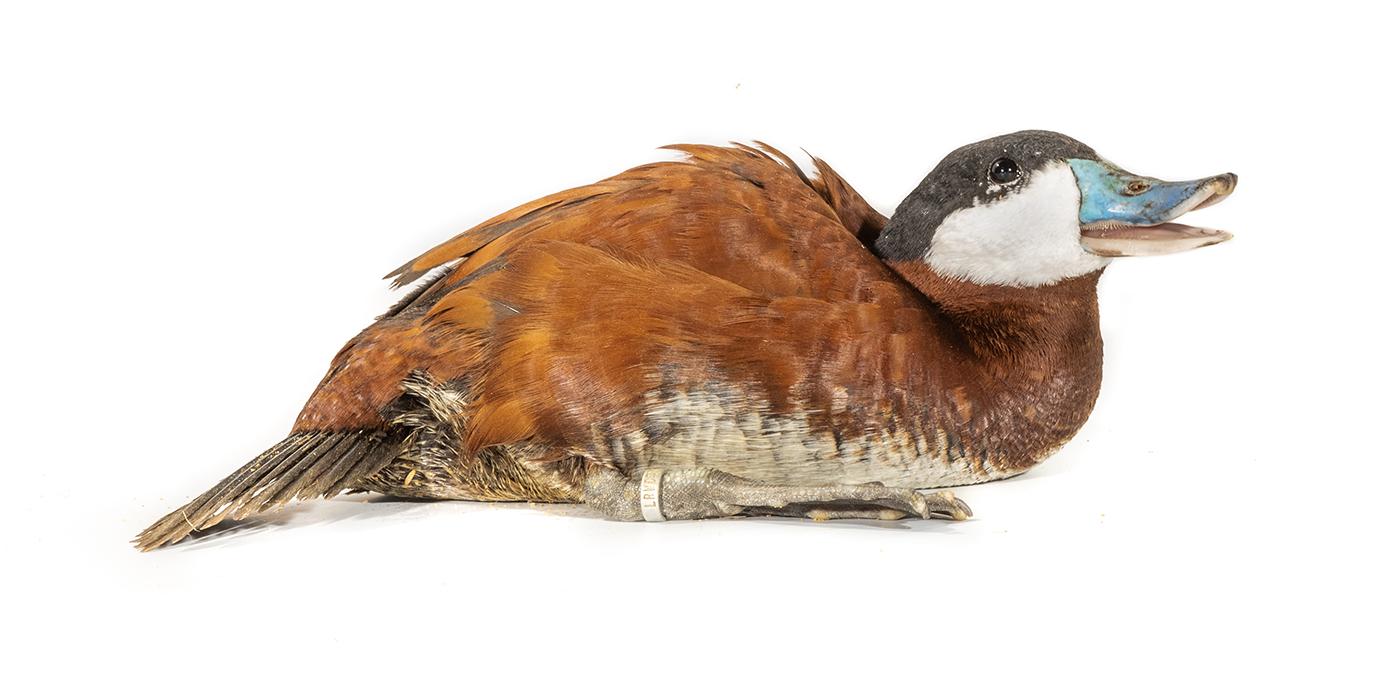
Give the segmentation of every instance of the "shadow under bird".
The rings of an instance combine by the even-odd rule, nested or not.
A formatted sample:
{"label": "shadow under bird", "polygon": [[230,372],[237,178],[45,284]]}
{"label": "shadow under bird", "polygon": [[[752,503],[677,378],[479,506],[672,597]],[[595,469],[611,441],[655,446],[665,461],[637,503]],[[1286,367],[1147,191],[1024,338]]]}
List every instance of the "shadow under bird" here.
{"label": "shadow under bird", "polygon": [[1177,183],[1133,175],[1102,159],[1086,145],[1058,133],[1025,130],[964,146],[949,154],[886,219],[819,158],[813,177],[772,147],[680,145],[685,161],[648,164],[513,208],[433,248],[391,273],[396,286],[426,278],[339,352],[285,439],[137,536],[137,547],[152,550],[228,519],[245,518],[292,501],[361,490],[412,498],[585,503],[607,518],[648,521],[750,515],[832,518],[968,518],[967,505],[943,489],[1022,474],[1066,443],[1086,421],[1100,389],[1102,350],[1095,285],[1112,257],[1172,253],[1225,241],[1227,233],[1170,222],[1179,215],[1223,200],[1237,184],[1233,173]]}

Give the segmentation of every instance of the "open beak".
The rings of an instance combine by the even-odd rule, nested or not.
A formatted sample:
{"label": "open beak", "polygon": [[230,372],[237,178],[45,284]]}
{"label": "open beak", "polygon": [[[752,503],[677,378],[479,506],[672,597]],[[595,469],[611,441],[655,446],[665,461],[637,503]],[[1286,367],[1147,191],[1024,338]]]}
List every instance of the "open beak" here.
{"label": "open beak", "polygon": [[1159,255],[1185,251],[1222,242],[1232,237],[1228,232],[1168,222],[1186,213],[1212,205],[1226,198],[1235,188],[1237,175],[1229,173],[1194,181],[1170,182],[1134,175],[1102,161],[1072,158],[1069,163],[1076,177],[1081,194],[1080,209],[1081,246],[1087,251],[1105,257]]}

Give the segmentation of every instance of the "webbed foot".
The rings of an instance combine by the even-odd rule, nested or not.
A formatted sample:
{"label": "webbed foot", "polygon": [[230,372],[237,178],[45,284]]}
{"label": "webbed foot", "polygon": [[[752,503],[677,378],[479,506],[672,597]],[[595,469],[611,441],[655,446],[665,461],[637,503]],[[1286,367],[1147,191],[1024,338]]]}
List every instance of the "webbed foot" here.
{"label": "webbed foot", "polygon": [[584,501],[613,520],[639,520],[699,519],[740,515],[769,515],[810,518],[817,520],[861,518],[890,520],[908,518],[965,520],[973,515],[967,504],[948,491],[924,493],[911,489],[888,487],[878,483],[807,486],[787,485],[751,480],[713,469],[649,470],[630,478],[608,468],[598,468],[591,471],[585,483]]}

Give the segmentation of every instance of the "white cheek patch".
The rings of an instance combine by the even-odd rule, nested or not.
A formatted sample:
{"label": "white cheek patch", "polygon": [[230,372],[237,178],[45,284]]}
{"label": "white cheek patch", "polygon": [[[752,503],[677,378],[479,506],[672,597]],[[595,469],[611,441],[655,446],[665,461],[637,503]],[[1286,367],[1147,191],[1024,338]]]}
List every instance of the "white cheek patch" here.
{"label": "white cheek patch", "polygon": [[925,261],[939,274],[976,283],[1024,287],[1040,286],[1083,275],[1104,268],[1108,260],[1085,251],[1080,244],[1079,217],[1079,192],[1076,179],[1068,164],[1057,162],[1031,173],[1027,184],[1020,191],[989,203],[979,203],[948,215],[934,234]]}

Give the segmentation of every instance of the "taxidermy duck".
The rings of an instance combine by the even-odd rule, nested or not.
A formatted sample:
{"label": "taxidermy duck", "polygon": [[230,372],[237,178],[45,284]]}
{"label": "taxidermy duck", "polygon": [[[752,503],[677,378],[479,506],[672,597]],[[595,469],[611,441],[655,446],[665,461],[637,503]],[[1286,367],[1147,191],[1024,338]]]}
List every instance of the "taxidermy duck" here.
{"label": "taxidermy duck", "polygon": [[1023,131],[967,145],[949,154],[886,219],[819,158],[814,178],[772,147],[680,145],[687,160],[649,164],[511,209],[433,248],[391,273],[396,286],[426,278],[338,353],[287,437],[201,495],[150,526],[134,542],[148,551],[228,519],[242,519],[292,501],[360,490],[411,498],[584,503],[609,519],[650,521],[756,515],[832,518],[968,518],[967,504],[942,489],[1022,474],[1066,443],[1086,421],[1099,391],[1102,358],[1096,283],[1113,257],[1174,253],[1225,241],[1228,233],[1169,222],[1187,212],[1217,203],[1235,189],[1235,174],[1172,183],[1127,173],[1076,140],[1050,131]]}

